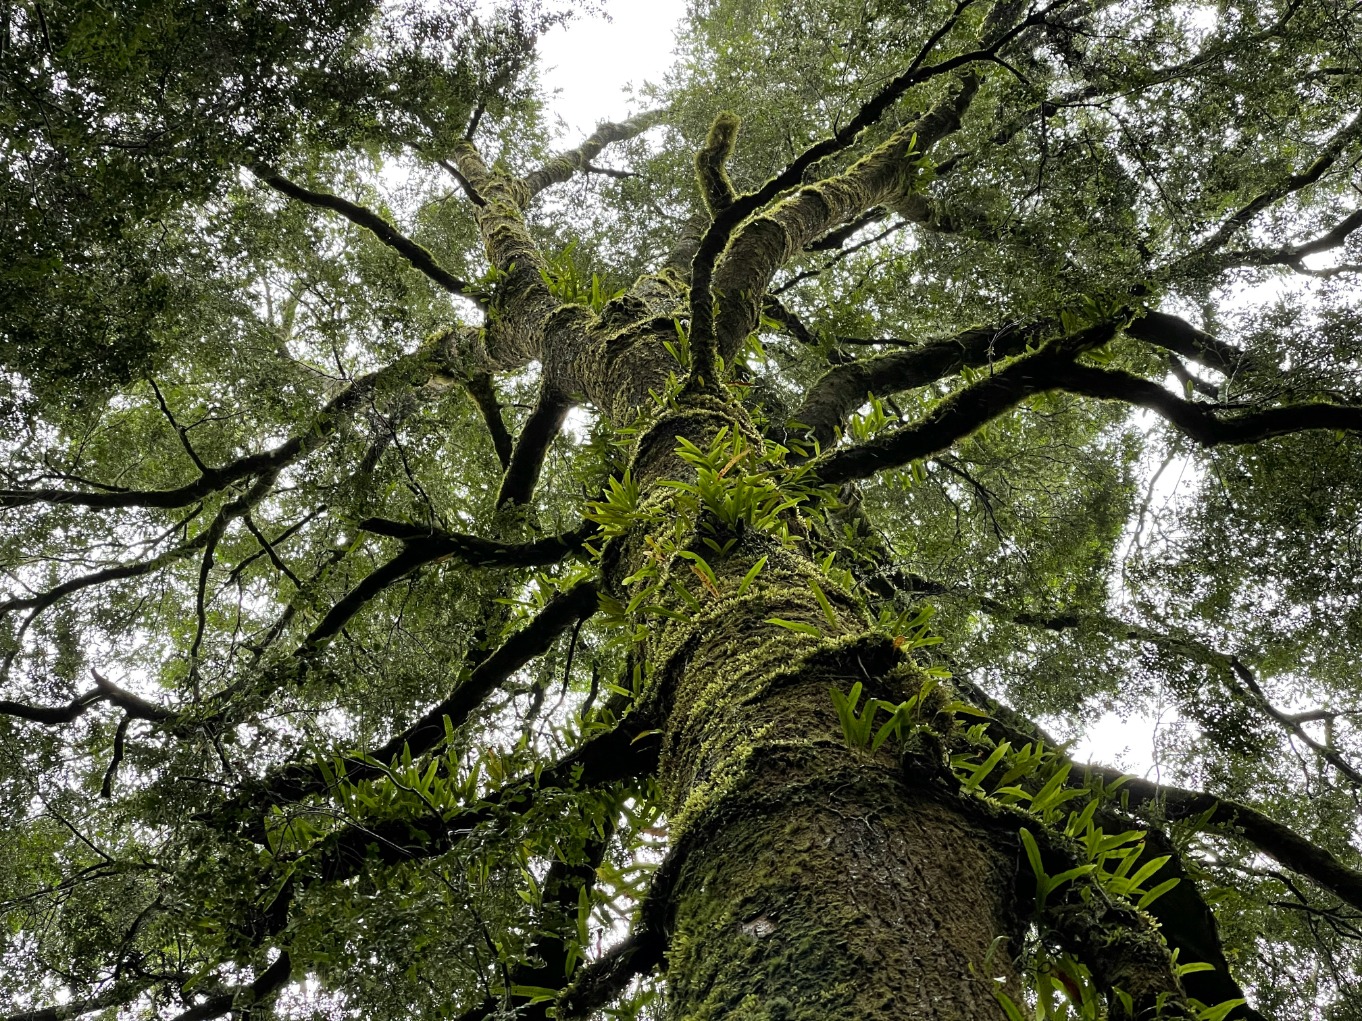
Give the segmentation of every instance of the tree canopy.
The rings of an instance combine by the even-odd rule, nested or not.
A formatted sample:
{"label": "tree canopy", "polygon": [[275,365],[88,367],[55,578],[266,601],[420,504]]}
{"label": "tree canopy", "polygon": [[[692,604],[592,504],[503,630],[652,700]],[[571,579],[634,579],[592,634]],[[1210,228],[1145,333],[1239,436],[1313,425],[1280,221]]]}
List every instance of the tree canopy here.
{"label": "tree canopy", "polygon": [[[562,149],[534,59],[537,39],[598,11],[548,3],[47,1],[0,11],[0,913],[4,1021],[212,1017],[1147,1018],[1362,1018],[1362,673],[1362,7],[1347,0],[995,0],[691,1],[672,66],[636,96],[636,113]],[[1157,729],[1152,775],[1076,757],[1073,742],[1098,719]]]}

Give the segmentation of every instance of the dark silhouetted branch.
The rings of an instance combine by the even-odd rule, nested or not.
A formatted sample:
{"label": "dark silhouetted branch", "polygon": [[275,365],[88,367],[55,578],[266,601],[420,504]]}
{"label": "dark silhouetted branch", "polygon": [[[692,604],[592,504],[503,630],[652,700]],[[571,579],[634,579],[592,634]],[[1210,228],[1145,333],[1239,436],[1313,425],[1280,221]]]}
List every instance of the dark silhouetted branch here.
{"label": "dark silhouetted branch", "polygon": [[465,387],[481,411],[486,422],[491,439],[503,472],[509,467],[513,446],[513,441],[502,417],[502,409],[497,397],[490,373],[483,372],[475,374],[465,382]]}
{"label": "dark silhouetted branch", "polygon": [[516,442],[496,499],[496,506],[527,504],[531,499],[541,473],[548,448],[559,433],[571,405],[569,398],[546,382],[541,389],[538,399]]}
{"label": "dark silhouetted branch", "polygon": [[1317,182],[1339,159],[1353,142],[1362,136],[1362,113],[1358,113],[1324,145],[1316,159],[1301,173],[1287,175],[1273,186],[1260,193],[1237,210],[1188,256],[1189,259],[1215,252],[1225,244],[1233,234],[1261,212],[1288,195]]}
{"label": "dark silhouetted branch", "polygon": [[1362,873],[1347,867],[1329,852],[1257,810],[1234,801],[1198,791],[1169,786],[1130,776],[1110,767],[1086,765],[1084,769],[1108,782],[1124,777],[1120,790],[1127,792],[1132,810],[1150,809],[1159,811],[1170,820],[1206,817],[1206,825],[1239,834],[1256,848],[1288,869],[1312,880],[1354,907],[1362,909]]}
{"label": "dark silhouetted branch", "polygon": [[388,378],[410,372],[427,364],[434,347],[423,347],[420,351],[400,359],[391,365],[355,379],[325,405],[306,426],[289,439],[270,450],[244,456],[204,474],[191,483],[165,490],[123,490],[84,492],[48,488],[38,489],[0,490],[0,509],[45,503],[82,506],[101,509],[135,507],[175,508],[184,506],[227,487],[233,483],[267,471],[277,470],[316,449]]}
{"label": "dark silhouetted branch", "polygon": [[[1278,436],[1314,430],[1362,432],[1362,407],[1324,402],[1302,403],[1249,412],[1231,412],[1184,400],[1158,384],[1121,371],[1083,365],[1046,350],[1021,358],[989,377],[946,398],[924,419],[850,448],[832,452],[819,459],[816,472],[823,481],[836,484],[870,476],[938,453],[1033,394],[1058,389],[1077,395],[1124,402],[1152,410],[1202,446],[1247,444]],[[1112,326],[1093,328],[1071,339],[1096,347],[1111,336]]]}
{"label": "dark silhouetted branch", "polygon": [[230,1012],[240,1012],[244,1014],[252,1007],[270,998],[287,984],[291,977],[291,960],[287,951],[283,951],[253,982],[211,996],[202,1003],[189,1008],[175,1017],[172,1021],[209,1021]]}
{"label": "dark silhouetted branch", "polygon": [[483,305],[487,303],[486,296],[471,284],[454,276],[438,264],[432,254],[424,247],[408,238],[384,218],[365,207],[329,193],[310,190],[264,168],[258,168],[253,171],[265,184],[289,197],[315,207],[337,212],[356,225],[365,228],[379,240],[402,256],[412,266],[448,292],[471,299]]}
{"label": "dark silhouetted branch", "polygon": [[1125,333],[1129,336],[1159,347],[1226,374],[1232,374],[1247,363],[1248,357],[1245,352],[1199,329],[1180,317],[1162,312],[1146,311],[1125,327]]}

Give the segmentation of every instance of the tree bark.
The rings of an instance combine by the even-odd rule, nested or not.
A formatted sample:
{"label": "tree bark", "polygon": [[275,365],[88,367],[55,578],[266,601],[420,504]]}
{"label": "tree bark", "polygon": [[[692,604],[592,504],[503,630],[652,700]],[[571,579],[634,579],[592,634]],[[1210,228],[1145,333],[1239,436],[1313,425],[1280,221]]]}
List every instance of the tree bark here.
{"label": "tree bark", "polygon": [[[680,558],[667,568],[702,601],[702,610],[652,627],[645,651],[653,673],[643,712],[660,721],[663,742],[658,776],[669,814],[673,848],[664,908],[671,1015],[677,1019],[992,1018],[1001,1014],[992,990],[1000,986],[1020,998],[1012,961],[1023,925],[1015,910],[1017,846],[958,794],[939,744],[903,749],[890,742],[875,753],[848,748],[830,691],[862,682],[868,695],[898,703],[919,689],[923,676],[887,635],[872,633],[852,597],[839,592],[800,548],[756,531],[744,535],[725,559],[709,553],[716,583],[698,586]],[[672,453],[680,435],[704,449],[721,426],[749,432],[740,408],[711,403],[666,413],[640,441],[632,468],[647,500],[668,492],[660,481],[693,478],[695,472]],[[619,592],[673,523],[670,515],[653,536],[625,535],[606,556],[607,575]],[[820,628],[821,639],[770,622],[771,617]],[[742,596],[737,593],[747,572],[764,555],[767,563]],[[827,594],[828,610],[819,603],[811,581]]]}

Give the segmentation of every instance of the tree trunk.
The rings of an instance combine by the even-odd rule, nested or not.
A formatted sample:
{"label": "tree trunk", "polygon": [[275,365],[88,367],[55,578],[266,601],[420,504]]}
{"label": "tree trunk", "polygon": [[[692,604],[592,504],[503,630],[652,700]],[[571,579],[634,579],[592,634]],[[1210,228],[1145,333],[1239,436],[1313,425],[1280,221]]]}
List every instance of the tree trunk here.
{"label": "tree trunk", "polygon": [[[664,739],[659,774],[670,818],[673,848],[665,906],[671,1010],[674,1018],[951,1019],[1000,1016],[993,991],[999,984],[1019,996],[1011,961],[1022,926],[1015,910],[1016,849],[957,793],[939,745],[917,737],[911,749],[890,741],[876,752],[848,747],[831,693],[862,682],[868,695],[897,703],[919,690],[924,676],[888,636],[868,631],[863,612],[795,545],[756,531],[744,534],[726,557],[718,557],[697,538],[688,548],[706,556],[716,581],[698,586],[686,560],[674,558],[667,569],[702,602],[702,610],[652,625],[645,654],[653,672],[645,712],[660,722]],[[703,450],[721,426],[744,428],[742,410],[711,407],[665,414],[640,443],[633,467],[647,500],[658,480],[694,478],[694,470],[672,454],[682,434]],[[658,543],[636,535],[621,543],[610,572],[617,580],[634,574]],[[769,622],[774,618],[819,629],[821,638]],[[740,596],[743,578],[763,555],[767,563]],[[673,535],[674,517],[653,529]],[[816,583],[829,599],[825,609],[813,591]]]}

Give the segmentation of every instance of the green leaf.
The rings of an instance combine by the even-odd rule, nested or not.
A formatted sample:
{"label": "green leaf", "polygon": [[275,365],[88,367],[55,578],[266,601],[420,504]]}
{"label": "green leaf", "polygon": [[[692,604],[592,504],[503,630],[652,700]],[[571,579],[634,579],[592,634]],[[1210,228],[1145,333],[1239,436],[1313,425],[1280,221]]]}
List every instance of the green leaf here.
{"label": "green leaf", "polygon": [[1137,907],[1144,909],[1175,887],[1180,883],[1180,878],[1173,877],[1153,887],[1142,895],[1137,902]]}
{"label": "green leaf", "polygon": [[1247,1002],[1244,998],[1233,998],[1222,1002],[1212,1007],[1206,1007],[1198,1010],[1197,1015],[1198,1021],[1223,1021],[1233,1010]]}
{"label": "green leaf", "polygon": [[764,623],[773,624],[792,631],[814,637],[821,637],[822,633],[818,628],[806,623],[786,620],[782,618],[772,617],[764,619]]}
{"label": "green leaf", "polygon": [[747,590],[766,564],[768,559],[768,556],[763,556],[749,569],[740,583],[737,592],[737,596],[742,596]]}
{"label": "green leaf", "polygon": [[837,628],[839,624],[836,614],[828,599],[821,588],[816,581],[810,579],[810,586],[819,604],[830,627]]}

